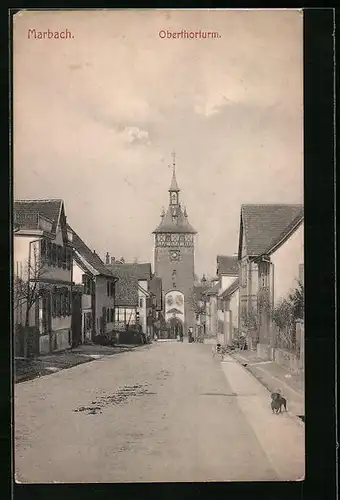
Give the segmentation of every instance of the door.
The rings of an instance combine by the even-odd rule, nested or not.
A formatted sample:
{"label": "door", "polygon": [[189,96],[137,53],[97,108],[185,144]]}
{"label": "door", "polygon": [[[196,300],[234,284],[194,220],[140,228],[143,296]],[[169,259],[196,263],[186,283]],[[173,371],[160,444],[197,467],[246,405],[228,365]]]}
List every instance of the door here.
{"label": "door", "polygon": [[82,294],[78,291],[72,291],[72,315],[71,320],[72,342],[72,347],[75,347],[81,343],[82,316],[82,312],[81,303]]}

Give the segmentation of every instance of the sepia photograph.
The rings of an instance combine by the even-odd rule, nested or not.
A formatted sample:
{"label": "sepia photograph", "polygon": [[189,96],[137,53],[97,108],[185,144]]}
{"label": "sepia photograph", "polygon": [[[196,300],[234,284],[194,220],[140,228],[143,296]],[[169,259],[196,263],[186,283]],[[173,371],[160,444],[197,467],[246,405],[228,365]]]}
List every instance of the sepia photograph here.
{"label": "sepia photograph", "polygon": [[211,10],[129,9],[61,10],[21,10],[13,15],[12,44],[13,117],[12,318],[14,429],[13,473],[16,484],[303,481],[305,477],[304,197],[303,16],[301,9]]}

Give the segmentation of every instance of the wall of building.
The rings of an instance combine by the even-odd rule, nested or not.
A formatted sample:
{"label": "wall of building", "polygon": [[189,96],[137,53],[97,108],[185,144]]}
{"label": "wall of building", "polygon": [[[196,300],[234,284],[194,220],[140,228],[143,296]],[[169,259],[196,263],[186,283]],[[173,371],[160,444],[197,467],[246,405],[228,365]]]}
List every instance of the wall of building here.
{"label": "wall of building", "polygon": [[221,276],[220,285],[220,290],[219,292],[220,294],[228,288],[235,280],[238,276],[238,274],[234,276],[227,276],[223,275]]}
{"label": "wall of building", "polygon": [[[194,247],[180,247],[180,261],[171,261],[169,251],[171,251],[171,247],[156,247],[154,252],[155,258],[155,272],[156,276],[162,279],[163,297],[164,299],[165,294],[171,290],[175,289],[183,293],[185,298],[185,328],[186,332],[189,327],[194,327],[195,319],[190,300],[192,293],[194,282]],[[173,272],[176,271],[175,287],[173,284]]]}
{"label": "wall of building", "polygon": [[277,303],[280,299],[285,297],[296,287],[299,276],[299,266],[304,263],[304,224],[302,223],[299,227],[280,248],[271,255],[271,261],[274,266],[274,303]]}
{"label": "wall of building", "polygon": [[82,277],[84,273],[83,271],[75,261],[73,259],[73,282],[77,285],[82,285]]}
{"label": "wall of building", "polygon": [[[108,279],[103,276],[97,276],[96,279],[96,329],[98,334],[100,330],[100,319],[102,316],[102,308],[105,307],[110,309],[114,309],[115,305],[115,301],[114,297],[108,296],[107,291],[107,283]],[[108,321],[110,322],[106,322],[106,331],[109,332],[113,330],[114,326],[114,322]]]}
{"label": "wall of building", "polygon": [[[147,294],[148,282],[145,280],[139,280],[138,282],[139,286],[143,289],[138,289],[138,307],[140,322],[141,325],[143,330],[143,333],[147,334],[147,315],[146,298]],[[142,306],[141,308],[140,304],[142,299]]]}

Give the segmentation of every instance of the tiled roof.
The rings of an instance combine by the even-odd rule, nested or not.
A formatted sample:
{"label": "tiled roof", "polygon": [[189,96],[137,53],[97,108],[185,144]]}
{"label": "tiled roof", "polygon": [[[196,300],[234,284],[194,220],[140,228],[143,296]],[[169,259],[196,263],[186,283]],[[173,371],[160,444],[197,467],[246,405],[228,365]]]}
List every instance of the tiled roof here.
{"label": "tiled roof", "polygon": [[59,199],[49,199],[45,200],[15,200],[13,209],[14,215],[14,222],[21,227],[19,229],[38,229],[38,219],[40,214],[52,222],[52,233],[55,233],[58,223],[63,204],[63,200]]}
{"label": "tiled roof", "polygon": [[219,283],[217,283],[204,292],[203,293],[207,296],[213,295],[217,295],[218,291],[220,286]]}
{"label": "tiled roof", "polygon": [[222,297],[225,298],[229,297],[231,294],[239,288],[239,278],[238,278],[222,293]]}
{"label": "tiled roof", "polygon": [[242,245],[242,235],[244,230],[246,245],[247,256],[257,256],[269,251],[274,244],[279,241],[292,230],[297,223],[303,219],[303,205],[299,204],[269,204],[257,205],[242,205],[241,210],[241,225],[239,247],[239,259],[241,255]]}
{"label": "tiled roof", "polygon": [[176,224],[173,220],[173,207],[169,206],[167,211],[161,222],[153,232],[154,234],[159,233],[183,233],[196,234],[195,229],[191,225],[188,220],[183,213],[180,205],[175,207],[176,211]]}
{"label": "tiled roof", "polygon": [[72,226],[68,225],[67,226],[68,231],[72,232],[72,242],[69,242],[70,246],[72,246],[81,256],[91,266],[101,275],[109,277],[114,277],[112,273],[106,267],[98,255],[91,250],[71,227]]}
{"label": "tiled roof", "polygon": [[204,285],[205,284],[201,284],[199,285],[194,285],[194,286],[193,290],[196,297],[199,300],[203,293],[204,293],[210,289],[212,287],[208,284]]}
{"label": "tiled roof", "polygon": [[138,307],[138,278],[127,270],[124,265],[116,265],[114,271],[112,271],[118,279],[116,284],[115,295],[115,302],[117,306],[128,307]]}
{"label": "tiled roof", "polygon": [[152,277],[150,281],[149,282],[149,290],[155,295],[156,299],[156,309],[161,311],[162,307],[162,282],[161,278],[157,277]]}
{"label": "tiled roof", "polygon": [[236,256],[224,256],[221,255],[217,256],[217,275],[238,276],[238,270],[239,272],[238,263],[238,257]]}
{"label": "tiled roof", "polygon": [[125,263],[123,264],[117,263],[113,264],[106,264],[105,267],[111,271],[116,276],[116,270],[121,270],[122,268],[126,272],[134,276],[140,280],[150,280],[152,275],[151,263]]}

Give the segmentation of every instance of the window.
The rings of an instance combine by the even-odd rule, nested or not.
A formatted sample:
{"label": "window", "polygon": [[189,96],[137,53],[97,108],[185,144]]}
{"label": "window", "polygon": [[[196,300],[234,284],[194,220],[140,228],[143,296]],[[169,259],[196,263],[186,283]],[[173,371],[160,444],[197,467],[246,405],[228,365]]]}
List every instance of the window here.
{"label": "window", "polygon": [[111,313],[110,322],[114,322],[115,311],[114,308],[111,308]]}
{"label": "window", "polygon": [[141,308],[145,307],[144,306],[143,298],[140,298],[139,301],[139,307]]}
{"label": "window", "polygon": [[241,265],[241,286],[245,287],[247,284],[247,263],[245,262],[244,261]]}
{"label": "window", "polygon": [[110,283],[110,296],[113,297],[114,297],[114,283],[112,280]]}
{"label": "window", "polygon": [[51,246],[51,265],[56,266],[57,264],[57,247],[55,243],[52,243]]}
{"label": "window", "polygon": [[52,294],[52,296],[51,311],[52,317],[56,317],[56,290],[54,290]]}
{"label": "window", "polygon": [[56,317],[60,317],[61,315],[61,296],[60,291],[57,290],[56,295]]}
{"label": "window", "polygon": [[43,240],[40,240],[40,250],[42,264],[46,262],[47,254],[47,241],[45,239],[41,239]]}
{"label": "window", "polygon": [[72,261],[73,257],[72,250],[71,248],[65,247],[66,249],[66,267],[69,271],[71,269],[72,265]]}
{"label": "window", "polygon": [[260,266],[260,286],[261,288],[268,287],[269,285],[269,266],[266,262],[262,262]]}
{"label": "window", "polygon": [[110,283],[111,282],[107,281],[107,296],[110,296]]}
{"label": "window", "polygon": [[111,309],[107,308],[106,313],[106,320],[108,324],[110,321],[110,310]]}

